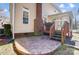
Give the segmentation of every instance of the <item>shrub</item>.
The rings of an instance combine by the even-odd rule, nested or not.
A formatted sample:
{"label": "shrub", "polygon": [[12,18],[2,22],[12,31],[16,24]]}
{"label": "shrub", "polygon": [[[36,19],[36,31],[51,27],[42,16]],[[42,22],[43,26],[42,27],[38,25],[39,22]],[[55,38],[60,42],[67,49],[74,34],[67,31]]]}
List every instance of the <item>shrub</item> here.
{"label": "shrub", "polygon": [[35,36],[39,36],[43,34],[39,32],[38,32],[33,32],[32,35]]}
{"label": "shrub", "polygon": [[11,26],[10,24],[4,24],[4,34],[9,38],[11,38],[12,37]]}

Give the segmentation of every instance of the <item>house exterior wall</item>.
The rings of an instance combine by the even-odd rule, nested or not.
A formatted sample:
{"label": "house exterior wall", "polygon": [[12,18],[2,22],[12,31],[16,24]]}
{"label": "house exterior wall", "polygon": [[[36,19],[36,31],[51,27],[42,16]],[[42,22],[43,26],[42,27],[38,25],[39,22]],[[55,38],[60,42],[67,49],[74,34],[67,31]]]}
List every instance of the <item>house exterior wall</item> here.
{"label": "house exterior wall", "polygon": [[55,20],[62,20],[66,21],[70,23],[70,18],[71,18],[70,14],[66,13],[60,13],[58,14],[50,15],[49,14],[48,19],[50,19],[51,22]]}
{"label": "house exterior wall", "polygon": [[[28,3],[26,4],[22,3],[19,3],[15,4],[15,20],[14,24],[15,22],[14,27],[15,27],[14,32],[17,33],[21,33],[34,32],[34,20],[36,17],[36,5],[32,3]],[[28,8],[29,10],[29,19],[28,24],[23,24],[23,14],[22,9],[24,8]]]}
{"label": "house exterior wall", "polygon": [[48,19],[48,16],[51,15],[56,14],[61,12],[55,8],[51,3],[47,4],[49,3],[45,3],[43,4],[42,5],[42,17],[47,19],[46,20],[46,21],[50,21],[50,19]]}
{"label": "house exterior wall", "polygon": [[[34,3],[16,3],[15,6],[15,14],[14,18],[15,16],[14,23],[14,33],[25,33],[34,32],[34,21],[36,18],[36,4]],[[46,16],[54,14],[59,13],[58,9],[57,11],[56,8],[54,8],[51,4],[45,3],[46,4],[42,4],[42,19],[44,15],[45,16],[48,17]],[[23,24],[23,11],[22,13],[23,8],[28,8],[29,10],[29,23],[27,24]],[[12,15],[13,17],[12,13],[13,9],[13,5],[11,3],[10,6],[10,17],[11,15],[10,19],[12,19]],[[12,22],[13,21],[11,21],[11,22]]]}

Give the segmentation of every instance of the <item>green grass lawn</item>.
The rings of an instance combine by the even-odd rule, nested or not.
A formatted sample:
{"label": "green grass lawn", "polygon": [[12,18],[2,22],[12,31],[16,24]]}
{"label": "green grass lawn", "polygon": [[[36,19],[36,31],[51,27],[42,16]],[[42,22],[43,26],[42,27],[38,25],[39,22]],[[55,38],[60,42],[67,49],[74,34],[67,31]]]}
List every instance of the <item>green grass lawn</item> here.
{"label": "green grass lawn", "polygon": [[74,48],[69,47],[65,45],[60,47],[55,51],[54,55],[79,55],[79,50],[78,50]]}
{"label": "green grass lawn", "polygon": [[[51,53],[53,55],[54,54],[55,55],[79,55],[79,50],[77,50],[75,49],[64,45],[64,46],[59,47],[53,54]],[[0,55],[16,55],[16,53],[14,52],[12,43],[8,43],[10,44],[2,45],[0,47]]]}
{"label": "green grass lawn", "polygon": [[16,55],[16,54],[13,50],[13,48],[12,43],[7,44],[3,45],[2,46],[3,42],[0,46],[0,55]]}
{"label": "green grass lawn", "polygon": [[73,40],[79,41],[79,33],[73,33],[72,41]]}

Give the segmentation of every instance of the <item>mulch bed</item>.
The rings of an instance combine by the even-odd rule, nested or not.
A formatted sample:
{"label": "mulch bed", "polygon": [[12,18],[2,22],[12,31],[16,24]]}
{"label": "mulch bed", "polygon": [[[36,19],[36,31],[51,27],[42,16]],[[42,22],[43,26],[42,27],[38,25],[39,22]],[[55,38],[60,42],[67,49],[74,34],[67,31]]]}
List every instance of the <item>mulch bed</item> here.
{"label": "mulch bed", "polygon": [[0,45],[3,45],[8,43],[8,40],[6,39],[0,39]]}
{"label": "mulch bed", "polygon": [[0,45],[3,45],[8,43],[9,41],[9,39],[7,37],[3,36],[1,37],[0,38]]}

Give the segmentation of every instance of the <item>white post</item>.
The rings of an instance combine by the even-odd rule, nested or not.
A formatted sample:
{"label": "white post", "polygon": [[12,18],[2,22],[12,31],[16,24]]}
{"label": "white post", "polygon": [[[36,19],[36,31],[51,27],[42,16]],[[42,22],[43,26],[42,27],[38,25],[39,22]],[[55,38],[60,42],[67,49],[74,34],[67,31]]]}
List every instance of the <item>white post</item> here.
{"label": "white post", "polygon": [[13,3],[12,7],[13,5],[12,15],[12,28],[13,36],[13,40],[15,38],[14,35],[14,21],[15,17],[14,19],[15,15],[15,4]]}

